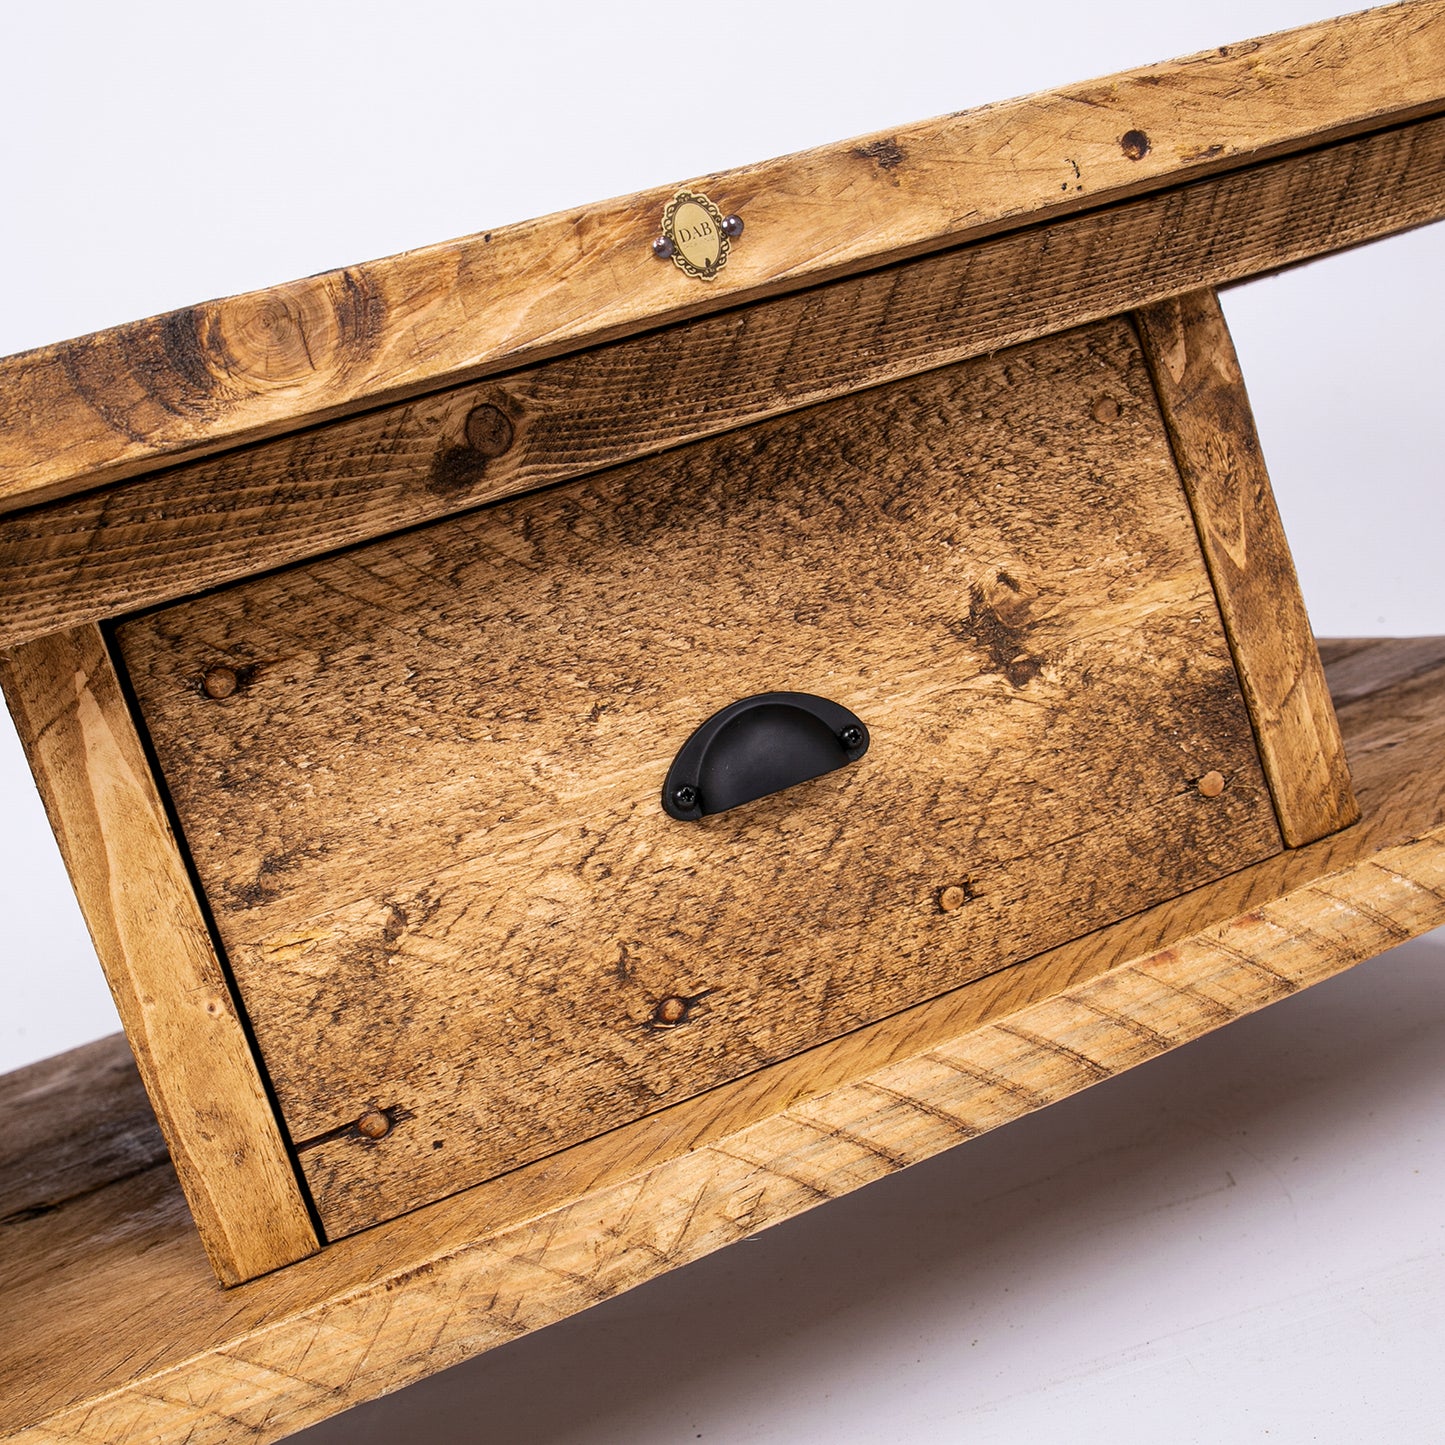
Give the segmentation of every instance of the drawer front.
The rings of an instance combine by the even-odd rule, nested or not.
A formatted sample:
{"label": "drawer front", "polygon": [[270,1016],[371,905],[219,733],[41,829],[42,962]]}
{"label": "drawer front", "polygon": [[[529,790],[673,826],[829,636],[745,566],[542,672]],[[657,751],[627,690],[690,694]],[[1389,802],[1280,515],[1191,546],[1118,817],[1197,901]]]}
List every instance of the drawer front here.
{"label": "drawer front", "polygon": [[[1114,321],[864,393],[165,608],[119,627],[118,646],[228,961],[325,1229],[333,1238],[557,1150],[1025,958],[1279,850],[1279,835],[1191,518],[1132,328]],[[845,769],[697,823],[667,817],[659,796],[671,760],[698,724],[735,699],[776,689],[823,695],[868,724],[870,751]],[[356,1126],[383,1113],[380,1138]]]}

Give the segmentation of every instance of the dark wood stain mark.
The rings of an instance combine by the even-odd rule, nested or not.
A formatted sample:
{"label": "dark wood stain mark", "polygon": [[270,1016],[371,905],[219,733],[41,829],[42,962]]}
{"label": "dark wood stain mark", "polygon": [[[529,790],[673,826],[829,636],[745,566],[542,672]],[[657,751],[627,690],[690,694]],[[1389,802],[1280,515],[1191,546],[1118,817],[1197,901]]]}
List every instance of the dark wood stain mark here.
{"label": "dark wood stain mark", "polygon": [[244,909],[260,907],[273,902],[284,893],[284,887],[281,883],[272,884],[264,880],[285,872],[292,867],[292,860],[289,854],[281,853],[265,856],[258,866],[255,879],[229,887],[224,891]]}
{"label": "dark wood stain mark", "polygon": [[191,400],[191,408],[200,407],[216,388],[219,379],[209,363],[201,340],[198,308],[189,308],[160,317],[157,322],[161,347],[172,383],[181,382],[180,390]]}
{"label": "dark wood stain mark", "polygon": [[381,938],[382,946],[389,952],[405,932],[408,922],[407,911],[399,904],[394,902],[389,905],[387,919],[383,927]]}
{"label": "dark wood stain mark", "polygon": [[617,961],[615,965],[615,972],[620,983],[625,984],[630,983],[634,975],[633,960],[629,945],[625,942],[619,940],[617,947]]}
{"label": "dark wood stain mark", "polygon": [[1145,132],[1132,128],[1120,137],[1120,148],[1126,158],[1136,161],[1143,159],[1151,150],[1151,141]]}
{"label": "dark wood stain mark", "polygon": [[955,634],[973,642],[983,649],[992,665],[989,670],[1003,674],[1014,687],[1021,688],[1038,676],[1043,664],[1027,646],[1026,637],[1032,602],[1020,583],[1006,571],[998,570],[992,587],[976,581],[971,587],[968,618],[954,627]]}
{"label": "dark wood stain mark", "polygon": [[340,295],[328,288],[328,295],[333,304],[335,321],[339,335],[341,365],[339,369],[343,371],[369,359],[378,338],[384,333],[388,318],[386,299],[365,267],[353,267],[342,271],[340,278]]}
{"label": "dark wood stain mark", "polygon": [[464,426],[465,443],[444,445],[435,455],[426,483],[429,492],[442,497],[451,497],[468,491],[484,478],[489,463],[503,456],[511,449],[516,437],[516,428],[512,419],[500,405],[487,401],[473,406],[467,415]]}
{"label": "dark wood stain mark", "polygon": [[861,158],[873,161],[879,169],[888,172],[902,165],[906,159],[906,154],[893,137],[889,137],[861,146],[855,147],[854,154]]}
{"label": "dark wood stain mark", "polygon": [[437,453],[425,485],[428,491],[438,496],[449,497],[465,492],[482,480],[486,470],[487,458],[469,446],[447,446]]}

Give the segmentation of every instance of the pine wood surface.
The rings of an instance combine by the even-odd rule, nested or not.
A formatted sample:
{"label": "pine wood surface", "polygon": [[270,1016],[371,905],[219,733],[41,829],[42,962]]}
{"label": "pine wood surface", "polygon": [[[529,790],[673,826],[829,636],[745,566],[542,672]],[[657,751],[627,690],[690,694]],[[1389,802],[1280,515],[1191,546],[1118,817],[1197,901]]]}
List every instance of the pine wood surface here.
{"label": "pine wood surface", "polygon": [[[775,1061],[1275,852],[1281,841],[1191,519],[1134,330],[1120,319],[878,389],[127,622],[117,634],[130,679],[322,1222],[333,1239]],[[777,690],[820,693],[856,711],[873,733],[868,756],[845,770],[696,825],[666,817],[658,795],[672,757],[698,724],[737,698]],[[684,1020],[658,1028],[653,1012],[668,997],[691,1002]],[[198,684],[217,667],[241,683],[219,701]],[[372,1110],[395,1120],[381,1138],[355,1127]]]}
{"label": "pine wood surface", "polygon": [[[0,1433],[30,1445],[70,1442],[271,1440],[553,1320],[1153,1056],[1445,921],[1445,638],[1324,645],[1363,813],[1361,823],[697,1100],[333,1246],[300,1264],[229,1291],[215,1286],[168,1166],[119,1168],[113,1185],[66,1188],[46,1158],[72,1148],[77,1117],[112,1133],[136,1097],[93,1087],[125,1057],[119,1037],[0,1079],[0,1098],[22,1132],[14,1154],[44,1180],[24,1218],[0,1220]],[[17,1114],[18,1099],[69,1094],[69,1106]]]}
{"label": "pine wood surface", "polygon": [[1439,111],[1445,106],[1445,3],[1413,1],[1008,103],[942,118],[689,182],[747,220],[747,231],[715,283],[693,282],[649,253],[671,186],[176,312],[0,361],[0,507],[27,505],[195,454],[238,444],[653,326],[813,283]]}
{"label": "pine wood surface", "polygon": [[[719,316],[587,351],[487,382],[441,393],[0,519],[0,646],[170,600],[535,487],[556,482],[863,387],[956,362],[1200,287],[1235,280],[1439,218],[1445,211],[1445,120],[1432,120],[1261,165]],[[479,406],[492,427],[472,445],[466,419]]]}
{"label": "pine wood surface", "polygon": [[96,628],[85,627],[0,655],[0,678],[123,1022],[135,1045],[138,1064],[160,1111],[160,1124],[218,1275],[230,1283],[291,1262],[316,1249],[317,1240],[230,992],[104,644]]}
{"label": "pine wood surface", "polygon": [[1358,815],[1340,734],[1279,513],[1272,493],[1238,360],[1216,295],[1204,290],[1144,309],[1135,318],[1231,644],[1284,840],[1297,847],[1355,821]]}

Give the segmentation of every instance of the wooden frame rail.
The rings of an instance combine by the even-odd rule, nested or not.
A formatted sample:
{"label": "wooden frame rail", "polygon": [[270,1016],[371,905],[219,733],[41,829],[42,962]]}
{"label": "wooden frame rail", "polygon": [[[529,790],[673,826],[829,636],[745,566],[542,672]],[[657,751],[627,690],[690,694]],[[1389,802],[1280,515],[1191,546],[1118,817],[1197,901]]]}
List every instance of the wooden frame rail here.
{"label": "wooden frame rail", "polygon": [[746,245],[712,285],[682,284],[674,268],[655,263],[649,245],[672,188],[663,188],[173,313],[0,360],[6,424],[0,432],[0,510],[38,503],[156,467],[677,321],[1394,125],[1445,110],[1445,0],[1409,1],[1026,98],[912,125],[693,181],[747,220]]}

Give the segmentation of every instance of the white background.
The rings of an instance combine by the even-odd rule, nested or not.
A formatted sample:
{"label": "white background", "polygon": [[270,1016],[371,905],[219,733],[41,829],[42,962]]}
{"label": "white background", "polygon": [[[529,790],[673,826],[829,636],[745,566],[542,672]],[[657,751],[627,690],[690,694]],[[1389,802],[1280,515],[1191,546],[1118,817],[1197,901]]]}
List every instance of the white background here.
{"label": "white background", "polygon": [[[1442,1239],[1445,933],[1434,935],[1144,1068],[572,1320],[311,1432],[322,1442],[809,1441],[1426,1441],[1442,1437]],[[637,189],[1322,18],[1329,7],[1287,0],[1046,4],[591,4],[158,3],[30,5],[0,5],[0,354],[168,309]],[[1333,635],[1445,632],[1439,430],[1444,227],[1228,291],[1225,300],[1317,632]],[[0,1069],[109,1033],[117,1024],[8,720],[0,737]]]}

